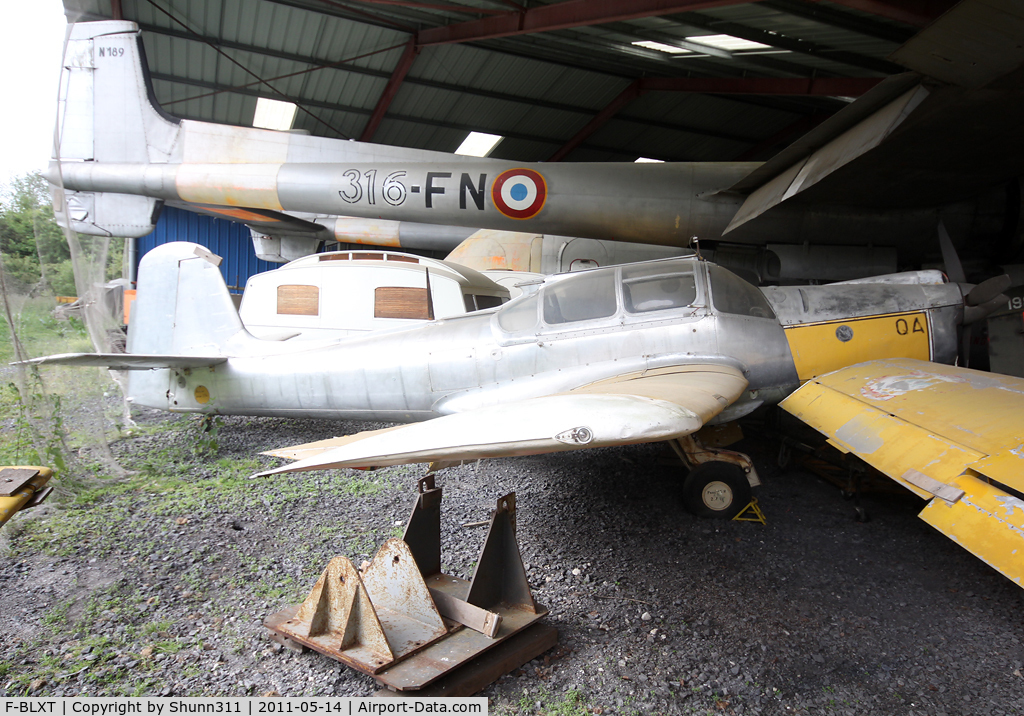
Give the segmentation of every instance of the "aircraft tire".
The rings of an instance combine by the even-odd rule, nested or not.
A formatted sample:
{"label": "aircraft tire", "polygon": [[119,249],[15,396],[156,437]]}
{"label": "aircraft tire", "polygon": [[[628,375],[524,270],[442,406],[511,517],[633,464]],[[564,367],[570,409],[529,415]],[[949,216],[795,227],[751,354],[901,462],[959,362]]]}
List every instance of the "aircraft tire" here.
{"label": "aircraft tire", "polygon": [[713,461],[693,467],[684,480],[682,494],[684,507],[695,516],[732,519],[751,502],[751,490],[748,480],[739,466],[723,461]]}

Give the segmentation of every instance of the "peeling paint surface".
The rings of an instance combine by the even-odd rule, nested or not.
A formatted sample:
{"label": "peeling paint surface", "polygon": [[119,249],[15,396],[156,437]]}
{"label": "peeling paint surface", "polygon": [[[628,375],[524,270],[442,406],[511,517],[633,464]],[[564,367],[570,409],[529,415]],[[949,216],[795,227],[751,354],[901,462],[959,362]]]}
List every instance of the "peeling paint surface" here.
{"label": "peeling paint surface", "polygon": [[880,449],[885,442],[867,414],[861,414],[852,419],[837,430],[835,437],[850,447],[852,451],[858,454],[871,454]]}
{"label": "peeling paint surface", "polygon": [[869,381],[860,391],[862,396],[869,399],[886,401],[909,392],[923,390],[932,386],[941,381],[955,383],[961,383],[965,382],[962,378],[952,377],[918,371],[914,371],[909,375],[886,376]]}
{"label": "peeling paint surface", "polygon": [[1002,508],[1006,510],[1005,516],[1014,516],[1014,509],[1020,509],[1023,516],[1024,514],[1024,501],[1012,496],[1007,495],[1005,496],[996,496],[995,499],[1001,503]]}

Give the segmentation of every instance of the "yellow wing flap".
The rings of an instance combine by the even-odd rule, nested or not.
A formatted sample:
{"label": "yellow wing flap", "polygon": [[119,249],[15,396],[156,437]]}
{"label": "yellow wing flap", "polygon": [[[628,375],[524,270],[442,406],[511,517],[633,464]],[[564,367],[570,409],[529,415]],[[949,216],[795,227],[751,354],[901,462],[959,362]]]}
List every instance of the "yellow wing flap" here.
{"label": "yellow wing flap", "polygon": [[[860,409],[852,412],[883,413],[910,424],[944,442],[950,443],[977,454],[976,460],[986,459],[975,468],[987,474],[989,470],[999,473],[990,476],[1017,490],[1024,490],[1024,379],[909,359],[892,359],[866,362],[836,371],[812,380],[782,403],[783,407],[796,415],[795,408],[799,405],[809,405],[814,397],[827,390],[846,396]],[[943,479],[916,465],[907,465],[938,479]]]}
{"label": "yellow wing flap", "polygon": [[983,454],[965,447],[836,389],[823,385],[818,381],[810,381],[783,401],[781,407],[828,437],[830,443],[843,451],[854,454],[922,498],[930,499],[933,494],[904,479],[907,470],[915,470],[943,484],[951,484],[964,470],[965,466],[981,459]]}
{"label": "yellow wing flap", "polygon": [[809,381],[780,404],[784,409],[827,436],[831,444],[855,455],[922,498],[930,500],[920,517],[1019,585],[1024,573],[1024,501],[1019,496],[1024,489],[1024,380],[908,359],[861,363]]}
{"label": "yellow wing flap", "polygon": [[956,479],[953,483],[966,494],[954,504],[937,498],[931,500],[919,516],[925,521],[1020,586],[1024,585],[1024,501],[1012,496],[968,473]]}

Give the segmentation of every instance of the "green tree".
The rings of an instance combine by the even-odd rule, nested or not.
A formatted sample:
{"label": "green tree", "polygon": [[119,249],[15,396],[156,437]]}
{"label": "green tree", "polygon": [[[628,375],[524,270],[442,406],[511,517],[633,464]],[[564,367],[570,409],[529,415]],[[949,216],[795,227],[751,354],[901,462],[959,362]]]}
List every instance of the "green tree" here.
{"label": "green tree", "polygon": [[[59,295],[77,296],[69,249],[64,233],[55,221],[48,183],[37,171],[13,179],[6,192],[0,196],[0,251],[6,273],[25,288],[38,286]],[[107,256],[105,271],[108,280],[121,274],[122,241],[115,239]],[[81,236],[80,240],[87,259],[94,258],[106,250],[107,238]]]}

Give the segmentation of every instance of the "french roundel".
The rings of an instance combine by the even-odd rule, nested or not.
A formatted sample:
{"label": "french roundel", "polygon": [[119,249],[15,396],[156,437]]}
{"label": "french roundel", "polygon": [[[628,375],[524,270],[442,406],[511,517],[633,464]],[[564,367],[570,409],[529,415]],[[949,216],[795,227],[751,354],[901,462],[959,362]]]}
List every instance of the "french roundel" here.
{"label": "french roundel", "polygon": [[536,215],[543,208],[547,194],[546,182],[539,173],[530,169],[518,168],[502,172],[495,180],[492,186],[491,197],[494,204],[503,215],[516,219],[527,219]]}

